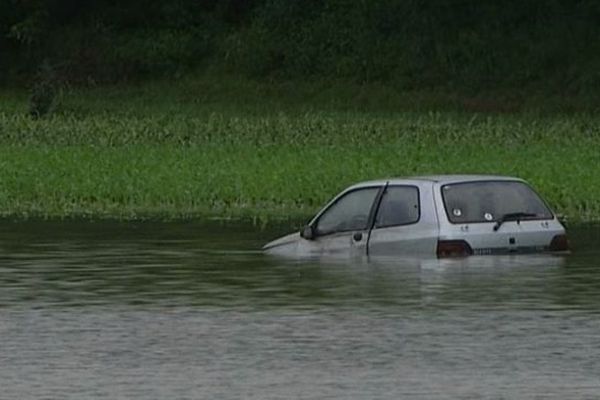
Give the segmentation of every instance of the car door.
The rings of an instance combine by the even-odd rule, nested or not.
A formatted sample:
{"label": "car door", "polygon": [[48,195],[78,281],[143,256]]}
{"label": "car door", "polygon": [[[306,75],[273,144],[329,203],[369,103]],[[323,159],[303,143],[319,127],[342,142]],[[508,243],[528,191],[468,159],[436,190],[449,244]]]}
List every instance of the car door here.
{"label": "car door", "polygon": [[349,190],[338,197],[318,216],[314,224],[315,239],[307,242],[311,247],[310,252],[323,254],[361,256],[366,254],[369,229],[373,217],[375,206],[383,186],[369,186]]}
{"label": "car door", "polygon": [[419,185],[388,185],[383,192],[374,220],[373,228],[370,234],[368,245],[368,256],[391,256],[434,255],[437,243],[438,227],[432,192],[432,185],[427,183]]}
{"label": "car door", "polygon": [[536,252],[547,249],[555,236],[565,231],[542,199],[525,182],[509,180],[483,180],[481,181],[457,182],[443,185],[439,190],[442,214],[440,220],[441,231],[440,236],[442,240],[463,240],[468,244],[475,255]]}

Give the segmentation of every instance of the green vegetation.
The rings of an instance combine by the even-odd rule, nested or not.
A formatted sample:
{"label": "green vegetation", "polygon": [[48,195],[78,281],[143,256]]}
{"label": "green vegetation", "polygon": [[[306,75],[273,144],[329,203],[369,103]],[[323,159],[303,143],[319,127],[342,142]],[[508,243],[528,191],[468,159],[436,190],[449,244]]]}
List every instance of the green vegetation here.
{"label": "green vegetation", "polygon": [[442,173],[484,173],[518,175],[530,181],[557,210],[574,220],[600,220],[600,187],[597,183],[597,167],[600,163],[600,117],[594,113],[581,113],[526,111],[517,114],[464,112],[464,104],[452,98],[434,107],[445,111],[429,112],[432,102],[428,96],[397,93],[380,86],[341,86],[327,89],[317,84],[294,85],[284,83],[268,85],[246,80],[211,79],[206,78],[177,84],[159,83],[138,86],[71,91],[59,101],[53,114],[36,120],[27,115],[27,96],[20,92],[0,92],[0,122],[0,213],[5,216],[155,218],[230,217],[279,218],[308,216],[341,188],[357,181],[379,177]]}
{"label": "green vegetation", "polygon": [[91,86],[108,82],[139,81],[148,77],[177,78],[192,71],[221,71],[261,79],[341,79],[354,84],[379,83],[406,91],[440,89],[464,95],[516,90],[531,95],[553,95],[599,102],[600,80],[600,2],[591,0],[543,0],[532,2],[517,0],[459,1],[437,0],[214,0],[137,0],[76,2],[72,0],[32,1],[0,0],[0,81],[7,84],[24,83],[31,88],[31,79],[45,62],[52,65],[58,81]]}
{"label": "green vegetation", "polygon": [[134,218],[148,217],[233,216],[275,218],[310,214],[342,187],[359,180],[389,176],[440,173],[486,173],[518,175],[530,180],[559,211],[574,219],[600,219],[600,188],[595,177],[600,141],[600,2],[587,0],[500,1],[394,0],[220,0],[26,1],[0,0],[0,214],[7,216],[76,216]]}

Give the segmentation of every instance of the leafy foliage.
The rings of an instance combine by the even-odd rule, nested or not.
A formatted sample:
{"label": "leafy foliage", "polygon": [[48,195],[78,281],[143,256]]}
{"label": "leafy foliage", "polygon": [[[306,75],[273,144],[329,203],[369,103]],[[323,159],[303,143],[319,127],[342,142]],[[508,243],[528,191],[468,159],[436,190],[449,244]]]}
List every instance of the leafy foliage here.
{"label": "leafy foliage", "polygon": [[41,67],[30,97],[29,114],[34,118],[40,118],[50,112],[55,102],[56,97],[59,90],[59,84],[53,68],[48,62],[44,62]]}
{"label": "leafy foliage", "polygon": [[341,78],[359,83],[384,82],[405,89],[441,86],[475,92],[496,88],[519,88],[523,86],[568,94],[600,92],[600,8],[597,1],[583,0],[506,1],[376,0],[224,0],[124,1],[98,0],[79,2],[73,0],[29,1],[0,0],[0,51],[10,55],[0,62],[0,68],[27,73],[35,70],[44,58],[52,57],[53,63],[67,66],[60,72],[71,81],[84,83],[138,79],[150,75],[178,76],[191,69],[205,68],[224,69],[260,78]]}

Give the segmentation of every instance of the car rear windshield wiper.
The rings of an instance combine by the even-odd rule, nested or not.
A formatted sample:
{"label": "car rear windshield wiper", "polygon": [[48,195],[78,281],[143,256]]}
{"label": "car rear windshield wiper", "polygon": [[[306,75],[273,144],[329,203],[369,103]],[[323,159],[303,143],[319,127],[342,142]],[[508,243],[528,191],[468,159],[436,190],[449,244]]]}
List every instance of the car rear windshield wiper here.
{"label": "car rear windshield wiper", "polygon": [[509,213],[505,214],[498,220],[494,226],[493,230],[496,231],[500,228],[503,223],[509,221],[520,221],[521,219],[535,217],[537,216],[537,214],[524,212],[516,212],[512,213]]}

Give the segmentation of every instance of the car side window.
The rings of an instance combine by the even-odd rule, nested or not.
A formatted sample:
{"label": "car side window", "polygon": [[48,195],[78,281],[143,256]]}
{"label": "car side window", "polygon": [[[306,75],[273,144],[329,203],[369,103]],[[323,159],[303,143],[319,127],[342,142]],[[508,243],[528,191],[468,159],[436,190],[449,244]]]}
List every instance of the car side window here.
{"label": "car side window", "polygon": [[351,191],[342,196],[325,211],[319,218],[316,227],[316,232],[321,235],[337,232],[361,230],[367,229],[370,212],[376,197],[380,189],[379,187],[371,187],[367,188],[363,188]]}
{"label": "car side window", "polygon": [[418,188],[413,186],[389,186],[383,195],[377,214],[375,221],[375,228],[379,228],[402,225],[406,225],[416,223],[419,219],[420,215],[419,196]]}

